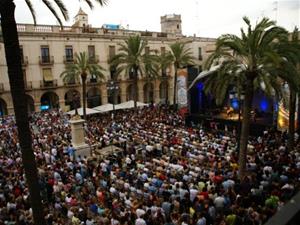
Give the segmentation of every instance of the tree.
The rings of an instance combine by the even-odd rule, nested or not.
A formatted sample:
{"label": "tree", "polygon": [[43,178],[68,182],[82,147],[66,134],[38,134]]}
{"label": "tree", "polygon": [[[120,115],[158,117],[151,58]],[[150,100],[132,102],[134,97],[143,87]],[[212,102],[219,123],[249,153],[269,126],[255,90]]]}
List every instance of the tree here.
{"label": "tree", "polygon": [[[173,57],[171,53],[169,52],[161,52],[161,54],[159,55],[157,55],[157,60],[158,70],[162,71],[161,72],[161,77],[163,78],[167,76],[166,72],[167,68],[168,68],[172,65],[173,59]],[[166,97],[166,104],[168,101],[168,94],[167,96],[168,90],[166,89],[163,91],[166,93],[164,93]]]}
{"label": "tree", "polygon": [[[24,85],[24,79],[22,71],[19,42],[16,23],[14,15],[15,11],[15,5],[13,0],[0,0],[0,10],[2,34],[5,50],[5,55],[7,64],[9,81],[15,114],[16,123],[18,131],[18,135],[22,156],[22,161],[25,173],[26,181],[29,189],[30,199],[34,222],[37,225],[44,225],[45,223],[43,209],[41,202],[40,191],[36,164],[32,146],[31,134],[30,132],[27,108],[27,102]],[[62,1],[58,0],[54,0],[55,4],[57,5],[65,20],[68,20],[68,12]],[[47,0],[43,0],[44,3],[57,19],[62,26],[62,23],[60,18],[51,3]],[[34,22],[36,21],[34,8],[30,0],[25,0],[33,16]],[[102,5],[107,1],[103,0],[96,1]],[[91,1],[86,1],[91,8],[93,6]]]}
{"label": "tree", "polygon": [[174,93],[173,100],[174,110],[178,109],[177,108],[177,97],[176,99],[177,91],[177,73],[178,69],[188,65],[193,65],[194,63],[194,58],[189,48],[186,47],[186,43],[178,42],[176,42],[170,45],[170,46],[172,58],[172,62],[174,66]]}
{"label": "tree", "polygon": [[69,64],[66,69],[66,70],[62,72],[60,76],[62,77],[64,82],[67,83],[74,81],[78,82],[81,78],[82,88],[83,110],[83,114],[85,121],[86,119],[86,84],[87,76],[90,75],[97,79],[105,79],[105,75],[101,72],[105,70],[100,66],[101,65],[90,63],[90,61],[88,55],[84,52],[80,52],[78,55],[76,52],[75,57],[74,64]]}
{"label": "tree", "polygon": [[[300,53],[300,45],[299,32],[297,28],[296,27],[291,35],[291,38],[289,42],[281,44],[283,45],[279,47],[279,52],[284,55],[284,58],[288,60],[283,61],[282,64],[283,70],[286,68],[295,68],[295,70],[291,72],[291,76],[299,77],[300,75],[299,66],[300,56],[294,53],[296,48]],[[287,146],[290,151],[294,149],[294,145],[295,135],[294,137],[295,129],[295,123],[296,103],[296,99],[297,93],[299,90],[299,84],[295,86],[295,84],[288,83],[289,89],[289,115],[288,144]]]}
{"label": "tree", "polygon": [[[239,162],[239,174],[242,179],[246,171],[247,148],[250,125],[250,114],[254,92],[256,89],[260,89],[269,94],[276,92],[278,95],[281,85],[280,80],[286,81],[295,86],[299,81],[299,77],[290,75],[294,68],[290,65],[286,66],[284,55],[285,50],[280,47],[283,43],[287,43],[288,37],[288,32],[283,28],[276,26],[276,23],[264,17],[253,29],[248,18],[244,17],[243,19],[247,26],[247,33],[241,28],[241,38],[235,35],[229,34],[222,35],[217,39],[215,52],[208,58],[205,64],[206,70],[215,64],[219,64],[219,68],[215,74],[208,78],[205,84],[205,90],[214,95],[219,104],[223,102],[230,88],[235,87],[239,90],[243,90],[245,95],[242,115],[243,119],[240,139]],[[297,54],[297,49],[289,49],[285,51],[291,51]]]}
{"label": "tree", "polygon": [[147,41],[142,40],[140,36],[131,36],[123,43],[119,44],[120,48],[119,47],[120,53],[111,58],[110,63],[113,67],[114,65],[117,69],[117,73],[120,73],[120,71],[125,71],[126,74],[132,73],[133,75],[134,105],[136,109],[137,103],[138,77],[139,75],[141,76],[145,75],[149,77],[157,75],[156,58],[155,56],[145,51],[147,45]]}

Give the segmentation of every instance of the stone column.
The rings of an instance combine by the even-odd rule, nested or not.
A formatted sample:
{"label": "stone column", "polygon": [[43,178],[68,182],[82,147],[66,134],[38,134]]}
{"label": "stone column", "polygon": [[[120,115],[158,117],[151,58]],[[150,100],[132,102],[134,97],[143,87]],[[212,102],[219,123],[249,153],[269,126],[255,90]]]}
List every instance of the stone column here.
{"label": "stone column", "polygon": [[144,85],[144,82],[142,81],[138,81],[138,98],[137,98],[139,102],[144,102],[144,87],[143,89]]}
{"label": "stone column", "polygon": [[121,103],[126,102],[127,99],[126,98],[127,92],[126,94],[127,89],[126,82],[125,84],[124,82],[120,84],[120,89]]}
{"label": "stone column", "polygon": [[88,144],[85,143],[84,138],[84,127],[83,129],[84,120],[82,119],[73,118],[70,120],[71,128],[72,144],[76,151],[75,152],[75,157],[81,156],[82,157],[86,156],[87,157],[91,155],[91,150]]}

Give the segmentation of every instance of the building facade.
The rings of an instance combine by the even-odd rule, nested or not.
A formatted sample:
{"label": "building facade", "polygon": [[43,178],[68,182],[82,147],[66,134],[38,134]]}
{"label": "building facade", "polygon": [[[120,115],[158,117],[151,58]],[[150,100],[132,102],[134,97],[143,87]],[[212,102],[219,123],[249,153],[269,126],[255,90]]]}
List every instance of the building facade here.
{"label": "building facade", "polygon": [[[75,18],[74,26],[61,28],[61,26],[22,24],[17,25],[21,50],[22,63],[29,111],[39,111],[45,109],[59,107],[66,111],[72,108],[72,97],[75,92],[81,96],[82,87],[80,83],[64,83],[60,75],[65,70],[67,65],[74,62],[74,54],[77,52],[87,52],[89,59],[105,68],[104,72],[106,79],[101,81],[89,76],[87,83],[87,107],[92,108],[104,104],[113,102],[111,91],[108,87],[112,77],[113,71],[110,71],[108,60],[114,55],[118,53],[118,44],[123,43],[126,38],[133,35],[139,35],[149,43],[145,51],[155,51],[159,53],[169,50],[169,44],[179,41],[183,41],[187,42],[197,60],[194,62],[200,67],[209,54],[215,43],[215,39],[194,37],[186,37],[175,32],[166,33],[162,32],[136,31],[121,29],[93,28],[88,24],[88,15],[80,10]],[[171,66],[167,71],[166,75],[155,79],[149,79],[140,77],[138,81],[138,100],[147,103],[152,102],[156,103],[168,101],[172,104],[174,79],[173,78],[174,70]],[[8,76],[3,43],[0,43],[0,114],[14,114]],[[133,99],[133,82],[130,75],[124,72],[120,75],[115,83],[117,95],[114,101],[116,104]],[[165,22],[163,26],[167,26]]]}

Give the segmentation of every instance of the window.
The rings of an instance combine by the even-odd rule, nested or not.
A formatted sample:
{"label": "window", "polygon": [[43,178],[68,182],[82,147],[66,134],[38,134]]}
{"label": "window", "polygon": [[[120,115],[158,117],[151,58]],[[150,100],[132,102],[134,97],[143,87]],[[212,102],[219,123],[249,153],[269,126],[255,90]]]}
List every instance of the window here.
{"label": "window", "polygon": [[24,47],[20,46],[20,51],[21,63],[24,64],[24,57],[23,48]]}
{"label": "window", "polygon": [[133,69],[130,69],[129,74],[129,78],[130,80],[134,79],[134,73]]}
{"label": "window", "polygon": [[116,71],[116,66],[110,66],[110,74],[111,80],[115,80],[117,78],[115,77]]}
{"label": "window", "polygon": [[115,46],[109,46],[109,59],[110,59],[115,56],[116,53]]}
{"label": "window", "polygon": [[202,60],[202,48],[200,46],[198,49],[198,59],[201,60]]}
{"label": "window", "polygon": [[41,62],[44,63],[50,63],[50,59],[49,48],[48,46],[41,46]]}
{"label": "window", "polygon": [[180,26],[178,25],[180,24],[177,24],[177,28],[178,30]]}
{"label": "window", "polygon": [[65,49],[65,58],[66,62],[73,62],[73,47],[71,46],[66,46]]}
{"label": "window", "polygon": [[95,58],[95,46],[91,45],[89,46],[88,47],[88,52],[89,60],[93,60],[94,62]]}
{"label": "window", "polygon": [[22,70],[24,81],[25,88],[27,88],[27,82],[26,71],[27,70],[23,69]]}

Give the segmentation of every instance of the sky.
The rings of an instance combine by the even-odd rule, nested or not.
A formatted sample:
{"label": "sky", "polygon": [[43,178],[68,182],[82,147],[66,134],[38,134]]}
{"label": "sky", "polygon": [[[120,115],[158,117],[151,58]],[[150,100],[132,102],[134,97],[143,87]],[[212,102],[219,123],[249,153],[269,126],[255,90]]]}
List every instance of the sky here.
{"label": "sky", "polygon": [[[64,0],[70,15],[70,20],[63,23],[66,25],[72,25],[74,16],[76,15],[80,6],[89,16],[89,23],[94,27],[100,27],[104,24],[120,24],[124,27],[129,27],[130,30],[153,31],[160,31],[160,16],[171,14],[181,14],[183,35],[190,36],[195,34],[200,37],[209,37],[216,38],[224,33],[240,34],[240,28],[244,25],[242,19],[243,15],[249,17],[253,25],[263,17],[267,17],[278,22],[277,24],[284,27],[290,31],[296,26],[300,27],[300,0],[280,0],[276,1],[268,0],[176,0],[108,0],[108,4],[102,8],[99,4],[95,4],[95,8],[91,11],[84,0]],[[31,0],[36,10],[38,24],[57,24],[55,19],[46,7],[41,0]],[[16,19],[18,23],[34,23],[29,10],[25,4],[25,0],[15,0],[16,6]]]}

